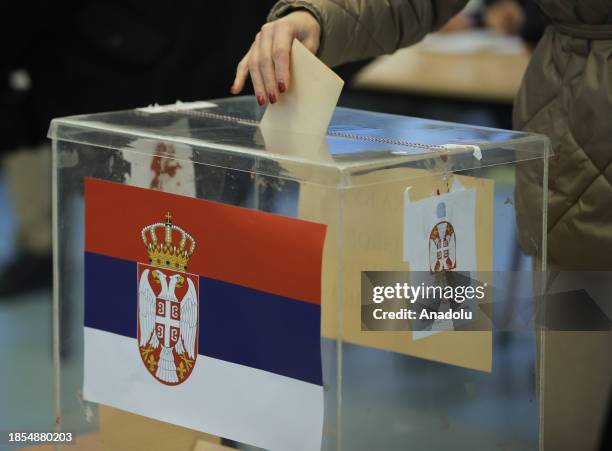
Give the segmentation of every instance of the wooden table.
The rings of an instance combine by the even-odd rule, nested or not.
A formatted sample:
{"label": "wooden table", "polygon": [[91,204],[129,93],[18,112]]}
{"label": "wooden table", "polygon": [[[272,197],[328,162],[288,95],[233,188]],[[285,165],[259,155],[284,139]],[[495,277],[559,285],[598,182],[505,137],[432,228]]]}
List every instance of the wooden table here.
{"label": "wooden table", "polygon": [[519,87],[529,60],[529,52],[515,39],[492,35],[486,32],[461,32],[430,37],[421,44],[400,50],[390,56],[379,57],[360,71],[353,79],[352,87],[356,89],[457,98],[479,101],[511,103]]}

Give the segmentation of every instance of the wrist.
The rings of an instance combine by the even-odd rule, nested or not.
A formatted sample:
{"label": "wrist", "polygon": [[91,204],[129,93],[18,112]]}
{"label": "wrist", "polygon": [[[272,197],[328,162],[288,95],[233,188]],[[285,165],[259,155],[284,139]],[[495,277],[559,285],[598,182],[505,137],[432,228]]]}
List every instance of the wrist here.
{"label": "wrist", "polygon": [[302,0],[281,0],[276,3],[270,11],[267,20],[268,22],[273,21],[286,16],[292,13],[300,11],[304,11],[310,14],[316,21],[319,25],[320,28],[323,22],[321,12],[317,6],[310,2]]}
{"label": "wrist", "polygon": [[[287,16],[300,14],[301,18],[296,20],[301,26],[297,27],[300,29],[296,37],[305,44],[304,39],[309,35],[312,45],[307,45],[312,52],[318,56],[322,54],[325,39],[324,26],[324,11],[321,9],[320,0],[280,0],[272,8],[268,16],[268,21],[274,21],[282,18],[291,19]],[[308,18],[304,19],[305,14]]]}

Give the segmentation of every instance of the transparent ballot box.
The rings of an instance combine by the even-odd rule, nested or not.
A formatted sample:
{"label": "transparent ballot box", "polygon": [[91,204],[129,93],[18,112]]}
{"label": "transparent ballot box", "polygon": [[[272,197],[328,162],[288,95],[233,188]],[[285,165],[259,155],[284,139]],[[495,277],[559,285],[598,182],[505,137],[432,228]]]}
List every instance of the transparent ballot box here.
{"label": "transparent ballot box", "polygon": [[[55,270],[54,299],[55,347],[55,410],[58,430],[73,432],[82,449],[136,450],[253,449],[313,449],[320,440],[322,450],[537,450],[545,407],[540,401],[540,331],[530,318],[546,253],[545,231],[548,139],[538,135],[341,108],[337,108],[325,137],[258,128],[263,111],[250,96],[55,119],[48,134],[53,141]],[[456,290],[449,299],[398,303],[407,284],[414,288],[470,286],[473,293],[484,287],[484,297],[462,305]],[[437,313],[421,318],[379,317],[401,305]],[[296,438],[307,422],[315,432]],[[227,376],[229,366],[245,376]]]}

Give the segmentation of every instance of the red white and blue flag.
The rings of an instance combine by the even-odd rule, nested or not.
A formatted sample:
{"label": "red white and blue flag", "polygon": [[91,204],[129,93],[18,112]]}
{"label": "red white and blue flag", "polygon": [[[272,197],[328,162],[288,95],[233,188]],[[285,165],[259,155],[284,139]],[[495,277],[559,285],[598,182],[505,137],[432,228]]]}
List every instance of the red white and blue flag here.
{"label": "red white and blue flag", "polygon": [[87,178],[85,182],[85,399],[164,421],[273,450],[320,450],[323,418],[323,402],[320,336],[321,261],[326,229],[324,225],[202,200]]}

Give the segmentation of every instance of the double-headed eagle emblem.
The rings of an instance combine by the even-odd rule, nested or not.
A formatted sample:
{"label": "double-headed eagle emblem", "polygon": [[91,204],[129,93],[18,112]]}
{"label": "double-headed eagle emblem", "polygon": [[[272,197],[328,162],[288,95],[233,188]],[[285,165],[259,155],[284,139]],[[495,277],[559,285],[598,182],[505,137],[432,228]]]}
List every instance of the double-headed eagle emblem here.
{"label": "double-headed eagle emblem", "polygon": [[192,236],[180,227],[172,223],[172,215],[168,212],[163,223],[155,223],[142,228],[141,237],[149,255],[149,264],[138,264],[138,343],[142,359],[149,372],[159,381],[168,385],[177,385],[185,381],[193,370],[198,353],[198,276],[186,272],[189,258],[194,254],[196,243]]}
{"label": "double-headed eagle emblem", "polygon": [[453,225],[447,221],[440,221],[431,230],[429,239],[430,271],[436,273],[450,271],[456,268],[456,235]]}
{"label": "double-headed eagle emblem", "polygon": [[429,264],[431,273],[437,273],[455,270],[457,263],[457,252],[455,228],[448,218],[446,202],[442,201],[437,204],[436,208],[436,212],[439,222],[432,227],[429,236]]}

